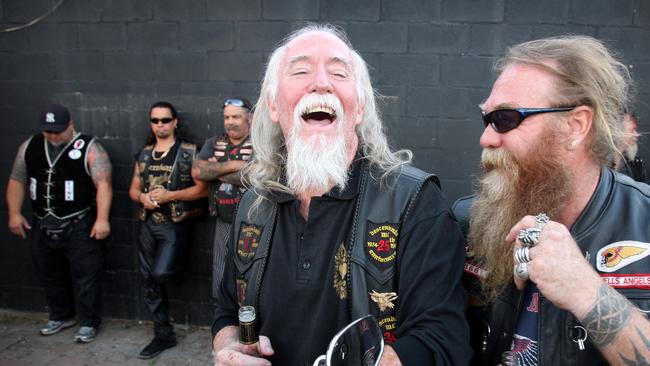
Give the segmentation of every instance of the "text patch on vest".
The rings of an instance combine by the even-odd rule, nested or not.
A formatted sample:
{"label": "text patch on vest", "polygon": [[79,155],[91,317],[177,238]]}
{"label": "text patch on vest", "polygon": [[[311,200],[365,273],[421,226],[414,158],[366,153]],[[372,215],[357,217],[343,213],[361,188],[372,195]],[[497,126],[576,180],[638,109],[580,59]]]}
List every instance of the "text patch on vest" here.
{"label": "text patch on vest", "polygon": [[259,244],[260,239],[262,232],[262,227],[252,224],[242,223],[239,234],[238,238],[237,247],[237,254],[240,259],[243,263],[247,263],[251,261],[255,254]]}
{"label": "text patch on vest", "polygon": [[368,231],[366,234],[366,255],[370,258],[372,263],[374,263],[382,269],[390,266],[396,257],[396,252],[397,248],[399,231],[398,230],[398,224],[394,223],[375,223],[368,221],[367,225]]}

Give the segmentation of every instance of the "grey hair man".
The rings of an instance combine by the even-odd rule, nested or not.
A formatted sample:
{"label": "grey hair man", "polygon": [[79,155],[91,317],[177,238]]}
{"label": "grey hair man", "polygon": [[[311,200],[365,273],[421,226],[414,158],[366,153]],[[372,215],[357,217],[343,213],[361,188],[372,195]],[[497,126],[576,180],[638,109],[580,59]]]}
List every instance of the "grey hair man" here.
{"label": "grey hair man", "polygon": [[[295,31],[271,54],[252,123],[253,161],[243,172],[251,188],[242,198],[232,229],[230,255],[220,290],[213,329],[216,363],[220,365],[287,365],[310,364],[325,350],[331,337],[349,322],[368,313],[376,315],[388,345],[381,360],[381,365],[465,364],[469,356],[468,330],[464,315],[464,296],[459,282],[462,271],[462,235],[438,188],[436,177],[409,166],[410,151],[390,151],[384,135],[366,65],[341,32],[333,27],[314,25]],[[253,345],[241,345],[237,339],[237,312],[240,305],[254,305],[257,310],[260,341]]]}
{"label": "grey hair man", "polygon": [[554,365],[639,364],[650,359],[650,323],[645,315],[650,309],[650,187],[607,168],[619,153],[617,147],[625,136],[622,116],[628,102],[631,81],[626,66],[616,59],[602,42],[586,36],[565,36],[532,41],[514,46],[497,64],[498,77],[487,100],[481,106],[485,128],[479,144],[484,148],[477,196],[458,200],[453,209],[462,223],[469,221],[468,256],[465,268],[470,289],[470,322],[476,364],[495,365],[515,356],[517,365]]}

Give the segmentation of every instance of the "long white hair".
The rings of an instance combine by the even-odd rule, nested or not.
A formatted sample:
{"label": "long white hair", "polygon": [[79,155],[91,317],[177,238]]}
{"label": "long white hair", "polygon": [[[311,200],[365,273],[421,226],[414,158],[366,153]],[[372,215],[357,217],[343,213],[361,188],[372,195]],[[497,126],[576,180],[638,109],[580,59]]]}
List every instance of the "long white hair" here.
{"label": "long white hair", "polygon": [[[282,181],[287,155],[285,139],[279,124],[272,122],[265,100],[276,101],[277,97],[281,64],[286,54],[287,45],[296,39],[309,33],[326,33],[335,36],[349,47],[352,55],[351,61],[355,80],[359,105],[365,106],[361,124],[357,124],[356,131],[362,156],[383,179],[390,173],[399,170],[401,166],[410,162],[413,154],[408,150],[390,151],[377,108],[375,92],[371,85],[368,69],[365,62],[353,48],[343,31],[331,25],[310,24],[291,33],[270,55],[253,118],[251,137],[254,153],[253,161],[243,170],[245,184],[250,188],[260,193],[273,189],[293,193]],[[257,201],[263,199],[260,194]]]}

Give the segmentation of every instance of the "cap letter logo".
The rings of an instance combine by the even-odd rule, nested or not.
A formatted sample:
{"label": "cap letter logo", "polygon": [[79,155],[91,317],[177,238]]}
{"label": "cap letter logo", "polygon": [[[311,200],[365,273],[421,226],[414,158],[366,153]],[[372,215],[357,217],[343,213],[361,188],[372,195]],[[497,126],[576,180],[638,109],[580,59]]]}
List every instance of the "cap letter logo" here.
{"label": "cap letter logo", "polygon": [[46,122],[49,123],[56,123],[54,113],[47,113],[46,116]]}

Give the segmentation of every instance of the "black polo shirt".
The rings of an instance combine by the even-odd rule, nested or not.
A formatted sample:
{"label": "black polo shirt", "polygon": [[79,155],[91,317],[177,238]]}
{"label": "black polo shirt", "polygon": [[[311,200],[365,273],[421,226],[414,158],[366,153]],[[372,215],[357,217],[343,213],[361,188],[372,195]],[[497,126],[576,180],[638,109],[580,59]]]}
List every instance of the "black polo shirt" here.
{"label": "black polo shirt", "polygon": [[[270,196],[278,205],[278,216],[269,256],[261,287],[258,315],[261,334],[269,337],[276,354],[269,360],[275,365],[310,365],[318,355],[324,354],[333,335],[351,321],[346,299],[340,299],[334,287],[335,255],[342,242],[347,242],[352,223],[362,164],[357,161],[353,164],[348,185],[344,190],[334,189],[320,197],[313,197],[310,203],[308,222],[299,213],[299,201],[292,195],[281,193]],[[469,354],[467,327],[464,320],[464,297],[459,281],[463,266],[463,242],[458,226],[434,183],[428,182],[422,189],[410,216],[401,229],[398,251],[399,293],[403,311],[398,309],[399,323],[412,328],[397,331],[398,340],[394,345],[404,364],[420,365],[433,364],[434,353],[441,353],[444,360],[451,353]],[[228,257],[226,270],[218,299],[213,335],[224,326],[237,324],[237,309],[233,260]],[[432,324],[428,329],[415,329],[414,323]]]}

